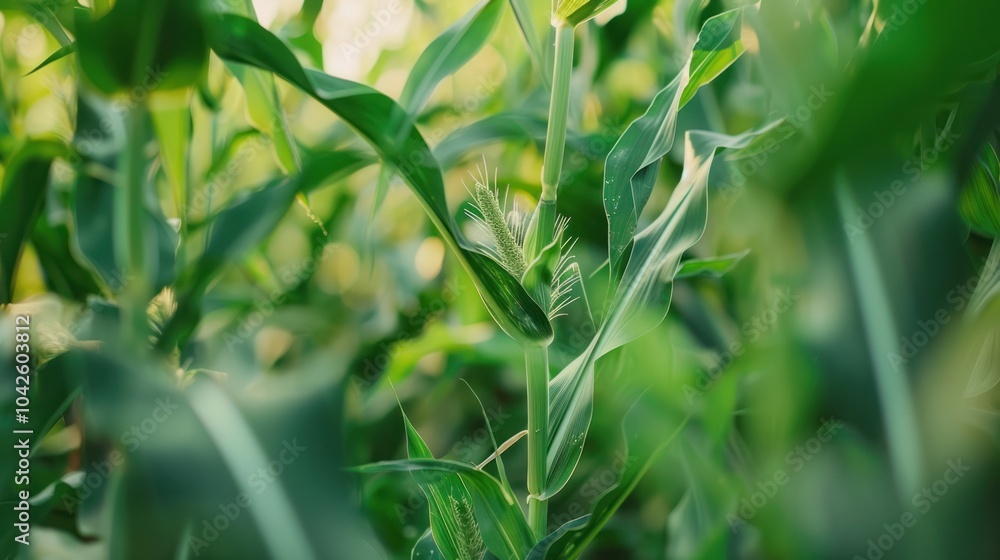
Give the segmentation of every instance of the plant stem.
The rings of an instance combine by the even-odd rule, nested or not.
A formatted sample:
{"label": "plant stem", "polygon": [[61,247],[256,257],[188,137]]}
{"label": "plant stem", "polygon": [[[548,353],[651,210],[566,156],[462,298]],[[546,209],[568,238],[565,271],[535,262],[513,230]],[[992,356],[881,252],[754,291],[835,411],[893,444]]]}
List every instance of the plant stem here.
{"label": "plant stem", "polygon": [[526,235],[525,250],[528,263],[532,262],[552,240],[556,214],[556,200],[563,162],[567,131],[570,85],[572,70],[574,42],[574,28],[564,25],[555,26],[555,56],[547,131],[543,159],[541,196]]}
{"label": "plant stem", "polygon": [[570,85],[572,71],[574,42],[574,28],[564,24],[556,27],[555,40],[555,53],[547,132],[543,160],[541,201],[555,201],[561,173],[567,132]]}
{"label": "plant stem", "polygon": [[538,498],[544,490],[547,467],[547,446],[549,397],[548,392],[548,349],[544,346],[525,346],[527,382],[528,419],[528,460],[529,524],[538,540],[546,536],[547,522],[547,501]]}
{"label": "plant stem", "polygon": [[[547,133],[543,157],[542,192],[529,232],[526,250],[532,258],[552,240],[557,194],[562,168],[567,132],[570,85],[573,64],[574,28],[563,24],[555,26],[555,51]],[[537,539],[543,539],[547,533],[547,501],[539,498],[544,491],[547,465],[549,395],[548,390],[548,350],[546,346],[525,346],[528,408],[528,512],[529,524]]]}
{"label": "plant stem", "polygon": [[122,277],[129,279],[123,288],[123,302],[122,339],[125,348],[132,350],[143,348],[146,344],[146,304],[149,298],[148,287],[150,281],[145,247],[148,237],[145,230],[144,169],[145,124],[146,108],[143,103],[137,103],[126,115],[128,145],[123,153],[119,176],[121,183],[115,194],[116,235],[115,240],[116,260],[123,265]]}

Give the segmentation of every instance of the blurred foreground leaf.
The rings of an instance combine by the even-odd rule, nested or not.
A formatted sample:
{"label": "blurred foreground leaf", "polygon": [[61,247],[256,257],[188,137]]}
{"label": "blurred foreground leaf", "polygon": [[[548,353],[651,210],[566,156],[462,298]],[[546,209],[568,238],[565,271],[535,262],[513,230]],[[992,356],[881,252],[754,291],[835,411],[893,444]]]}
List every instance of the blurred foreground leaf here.
{"label": "blurred foreground leaf", "polygon": [[[110,12],[94,20],[90,11],[81,8],[76,11],[76,28],[81,67],[89,80],[104,93],[130,92],[135,96],[133,89],[148,93],[151,89],[174,89],[194,84],[200,75],[207,60],[208,53],[204,30],[201,24],[201,3],[197,0],[118,0]],[[183,36],[185,40],[177,40],[177,36]]]}
{"label": "blurred foreground leaf", "polygon": [[4,172],[2,190],[0,194],[0,304],[11,304],[18,265],[25,244],[41,213],[46,196],[50,170],[54,160],[67,153],[66,147],[58,143],[46,141],[29,141],[16,152],[8,163]]}

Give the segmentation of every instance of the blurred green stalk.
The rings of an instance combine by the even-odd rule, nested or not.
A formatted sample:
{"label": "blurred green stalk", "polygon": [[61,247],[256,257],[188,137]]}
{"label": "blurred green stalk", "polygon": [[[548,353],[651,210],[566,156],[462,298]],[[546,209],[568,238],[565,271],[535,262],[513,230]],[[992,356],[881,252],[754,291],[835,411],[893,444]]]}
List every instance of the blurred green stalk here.
{"label": "blurred green stalk", "polygon": [[[867,340],[886,433],[891,463],[899,497],[910,496],[919,492],[919,483],[923,479],[921,445],[916,411],[905,369],[893,367],[888,357],[897,350],[896,341],[900,339],[893,317],[887,285],[883,279],[875,249],[869,237],[870,232],[855,239],[847,239],[847,251]],[[847,223],[858,206],[845,173],[841,170],[836,179],[835,194],[842,218]]]}
{"label": "blurred green stalk", "polygon": [[146,107],[144,103],[137,103],[129,111],[126,118],[128,144],[122,155],[120,185],[115,191],[115,209],[116,223],[115,248],[117,261],[124,264],[124,275],[131,279],[124,287],[122,311],[124,315],[121,322],[123,347],[130,351],[144,348],[146,344],[146,304],[149,299],[150,272],[147,266],[145,221],[144,178],[144,148]]}

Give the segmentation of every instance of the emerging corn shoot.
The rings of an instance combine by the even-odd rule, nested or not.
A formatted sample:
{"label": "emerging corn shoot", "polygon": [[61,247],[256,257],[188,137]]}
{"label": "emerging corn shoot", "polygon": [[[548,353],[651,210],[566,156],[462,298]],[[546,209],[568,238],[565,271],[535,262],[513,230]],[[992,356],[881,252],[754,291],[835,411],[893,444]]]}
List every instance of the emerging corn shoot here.
{"label": "emerging corn shoot", "polygon": [[489,184],[489,177],[485,170],[480,170],[480,175],[475,180],[475,189],[472,193],[474,211],[467,211],[467,215],[474,220],[487,235],[491,237],[494,245],[485,249],[517,279],[522,279],[527,269],[523,247],[524,235],[523,222],[516,207],[508,213],[505,213],[506,203],[506,192],[503,206],[499,200],[499,193],[496,187],[496,174],[492,188]]}
{"label": "emerging corn shoot", "polygon": [[519,211],[515,202],[508,212],[508,194],[505,190],[502,201],[497,184],[497,173],[495,169],[492,183],[484,162],[484,168],[477,168],[477,174],[470,174],[475,185],[471,188],[466,185],[471,197],[471,208],[465,213],[483,232],[490,241],[481,247],[523,285],[542,309],[546,310],[549,320],[559,316],[564,308],[574,302],[577,298],[571,297],[573,285],[580,280],[579,268],[573,264],[572,249],[576,241],[564,236],[570,220],[563,216],[556,216],[549,236],[551,242],[541,253],[532,259],[526,242],[530,216]]}

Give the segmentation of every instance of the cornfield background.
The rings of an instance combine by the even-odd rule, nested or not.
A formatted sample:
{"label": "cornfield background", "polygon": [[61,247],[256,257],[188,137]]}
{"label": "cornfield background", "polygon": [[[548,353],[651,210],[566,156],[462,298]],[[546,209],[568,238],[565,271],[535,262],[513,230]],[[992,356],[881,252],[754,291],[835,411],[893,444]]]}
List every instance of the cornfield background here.
{"label": "cornfield background", "polygon": [[552,0],[0,0],[0,353],[5,374],[0,385],[0,550],[5,558],[546,559],[996,558],[1000,455],[1000,159],[999,4],[989,0]]}

